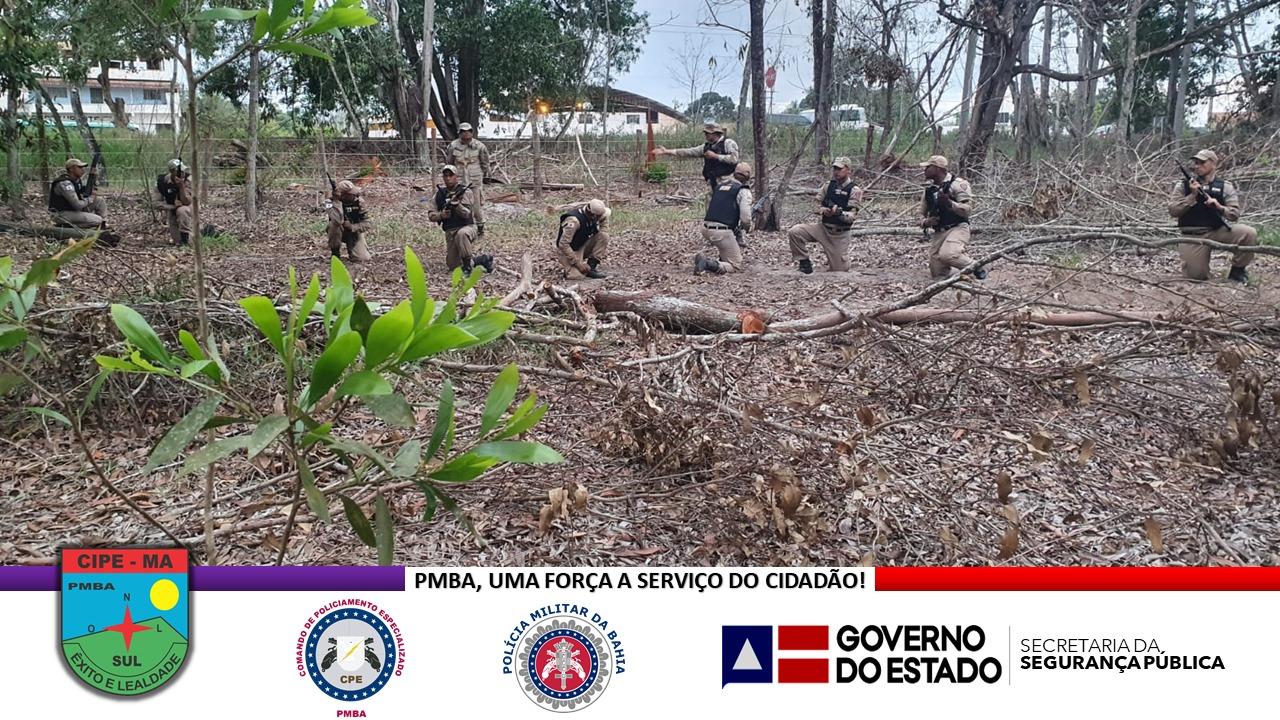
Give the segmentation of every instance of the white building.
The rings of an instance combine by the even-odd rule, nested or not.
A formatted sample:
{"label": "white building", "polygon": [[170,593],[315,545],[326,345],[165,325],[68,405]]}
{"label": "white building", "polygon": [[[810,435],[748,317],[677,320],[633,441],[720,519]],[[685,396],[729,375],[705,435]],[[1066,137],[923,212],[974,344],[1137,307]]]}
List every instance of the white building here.
{"label": "white building", "polygon": [[[123,101],[129,128],[145,133],[172,132],[179,130],[181,114],[180,87],[174,83],[174,61],[167,60],[140,60],[110,61],[108,78],[113,97]],[[113,127],[112,111],[100,82],[100,68],[94,67],[89,70],[87,81],[78,87],[82,106],[87,119],[92,127]],[[56,105],[64,123],[70,126],[73,122],[69,82],[57,75],[52,74],[41,77],[40,82]],[[30,117],[35,111],[34,103],[39,98],[35,93],[29,93],[20,111]],[[176,92],[179,96],[171,97]]]}

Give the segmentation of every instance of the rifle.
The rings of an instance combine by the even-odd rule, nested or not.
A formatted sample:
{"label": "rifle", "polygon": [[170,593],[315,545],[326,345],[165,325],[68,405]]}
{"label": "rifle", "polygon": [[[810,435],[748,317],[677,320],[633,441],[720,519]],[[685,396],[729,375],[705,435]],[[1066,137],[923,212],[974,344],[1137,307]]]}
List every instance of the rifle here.
{"label": "rifle", "polygon": [[[1186,193],[1192,191],[1192,174],[1188,173],[1181,163],[1178,163],[1178,168],[1183,174],[1183,192]],[[1204,191],[1203,185],[1196,193],[1196,205],[1207,204],[1208,200],[1208,193]],[[1221,223],[1221,227],[1231,230],[1231,226],[1221,214],[1217,214],[1217,222]]]}
{"label": "rifle", "polygon": [[86,197],[92,196],[96,188],[98,169],[102,162],[102,156],[100,150],[95,150],[87,173],[88,179],[84,186]]}
{"label": "rifle", "polygon": [[[1184,178],[1184,194],[1189,193],[1192,177],[1188,170],[1178,161],[1177,166]],[[1209,197],[1202,186],[1197,192],[1196,196],[1197,204],[1206,204]],[[1231,227],[1221,214],[1215,214],[1220,226],[1230,231]]]}

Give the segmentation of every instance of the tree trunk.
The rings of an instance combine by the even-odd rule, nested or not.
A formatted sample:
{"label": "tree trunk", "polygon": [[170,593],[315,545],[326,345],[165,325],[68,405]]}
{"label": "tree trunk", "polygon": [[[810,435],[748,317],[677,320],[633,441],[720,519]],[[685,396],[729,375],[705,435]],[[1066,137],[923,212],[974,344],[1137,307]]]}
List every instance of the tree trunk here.
{"label": "tree trunk", "polygon": [[[1238,64],[1242,80],[1249,98],[1251,107],[1257,107],[1260,94],[1258,81],[1254,69],[1252,59],[1247,56],[1251,53],[1243,19],[1238,23],[1233,23],[1226,28],[1226,32],[1230,35],[1238,58]],[[1186,23],[1187,32],[1191,32],[1195,24],[1193,0],[1187,0],[1191,8],[1187,14]],[[1226,11],[1230,13],[1233,9],[1231,2],[1226,2]],[[1184,45],[1182,53],[1188,53],[1188,48]]]}
{"label": "tree trunk", "polygon": [[[1033,138],[1036,134],[1035,106],[1033,79],[1030,74],[1023,74],[1020,79],[1020,88],[1017,94],[1015,131],[1017,136],[1016,152],[1015,157],[1017,162],[1026,164],[1030,161]],[[1028,65],[1030,56],[1030,32],[1024,38],[1019,51],[1019,63]]]}
{"label": "tree trunk", "polygon": [[[479,79],[481,59],[478,37],[474,34],[470,34],[459,49],[458,58],[458,99],[460,106],[461,120],[479,125]],[[484,0],[467,0],[465,7],[469,18],[478,24],[484,13]]]}
{"label": "tree trunk", "polygon": [[[68,90],[73,112],[79,131],[86,146],[87,152],[91,156],[100,152],[100,147],[84,112],[78,87],[71,86]],[[97,169],[98,175],[97,184],[105,186],[107,182],[107,164],[104,158]]]}
{"label": "tree trunk", "polygon": [[50,181],[48,155],[48,139],[43,110],[43,103],[39,99],[34,103],[36,115],[37,133],[39,160],[40,194],[42,198],[47,197],[49,193],[49,187]]}
{"label": "tree trunk", "polygon": [[[1050,89],[1051,79],[1047,76],[1041,76],[1040,97],[1037,106],[1037,124],[1038,136],[1043,147],[1052,149],[1057,135],[1055,116],[1051,111],[1051,94]],[[1048,69],[1052,67],[1052,40],[1054,29],[1054,5],[1046,5],[1044,18],[1041,53],[1041,64]]]}
{"label": "tree trunk", "polygon": [[56,125],[67,158],[71,157],[72,151],[68,133],[64,123],[55,103],[43,85],[37,84],[38,90]]}
{"label": "tree trunk", "polygon": [[445,141],[451,141],[457,136],[457,126],[460,122],[458,111],[458,101],[456,92],[452,81],[451,74],[437,51],[433,49],[432,72],[438,92],[433,96],[439,102],[433,102],[431,111],[438,130]]}
{"label": "tree trunk", "polygon": [[[1179,69],[1175,85],[1174,104],[1170,128],[1171,137],[1176,140],[1181,138],[1185,130],[1185,114],[1187,102],[1187,94],[1188,78],[1190,71],[1191,48],[1192,42],[1182,46],[1179,52],[1177,61],[1170,63]],[[1185,10],[1183,30],[1183,36],[1195,30],[1196,23],[1196,5],[1195,0],[1185,0]],[[1253,88],[1256,99],[1256,84]]]}
{"label": "tree trunk", "polygon": [[[422,94],[422,115],[418,124],[419,137],[418,148],[418,162],[421,170],[431,174],[431,162],[429,144],[429,131],[427,117],[431,109],[432,83],[431,63],[434,53],[434,28],[435,0],[424,0],[422,41],[420,83]],[[477,134],[479,129],[477,124]]]}
{"label": "tree trunk", "polygon": [[250,68],[248,81],[249,85],[248,120],[248,147],[246,161],[245,186],[245,201],[244,210],[246,220],[251,223],[257,221],[257,162],[259,137],[259,101],[261,86],[261,66],[260,49],[256,46],[249,51]]}
{"label": "tree trunk", "polygon": [[190,242],[192,248],[198,325],[197,337],[202,346],[208,347],[209,335],[204,268],[204,254],[201,227],[201,190],[204,185],[202,173],[203,166],[200,149],[197,107],[198,87],[195,80],[194,61],[191,32],[188,26],[183,33],[183,45],[186,49],[186,57],[181,61],[186,78],[188,114],[188,134],[192,141],[192,149],[190,165],[191,177],[196,186],[192,195],[192,230]]}
{"label": "tree trunk", "polygon": [[971,113],[973,89],[973,74],[976,55],[978,34],[975,30],[969,29],[968,34],[963,75],[963,82],[962,99],[958,119],[959,136],[957,140],[959,144],[963,144],[968,128]]}
{"label": "tree trunk", "polygon": [[983,18],[983,49],[974,101],[974,108],[969,130],[959,155],[960,170],[977,169],[984,164],[1002,102],[1013,79],[1013,68],[1018,56],[1018,51],[1028,34],[1042,0],[999,0],[999,16]]}
{"label": "tree trunk", "polygon": [[745,135],[744,131],[747,123],[747,116],[752,74],[751,69],[752,65],[748,51],[743,63],[743,73],[737,110],[736,125],[735,130],[740,137]]}
{"label": "tree trunk", "polygon": [[[362,140],[368,140],[368,124],[356,108],[342,82],[339,78],[336,69],[335,64],[331,59],[329,63],[331,72],[345,109],[352,123],[354,123]],[[337,39],[338,46],[342,51],[344,61],[351,83],[351,87],[359,87],[352,70],[350,58],[344,37],[340,34]]]}
{"label": "tree trunk", "polygon": [[1130,138],[1132,121],[1133,97],[1136,75],[1136,54],[1138,18],[1143,4],[1142,0],[1129,0],[1125,23],[1126,33],[1126,59],[1120,84],[1119,107],[1119,118],[1117,126],[1117,133],[1120,139],[1127,143]]}
{"label": "tree trunk", "polygon": [[543,181],[541,169],[541,150],[539,120],[535,101],[531,101],[529,115],[531,128],[533,164],[533,188],[535,201],[541,202],[543,197]]}
{"label": "tree trunk", "polygon": [[[754,177],[753,190],[757,198],[764,197],[768,184],[768,171],[766,149],[766,115],[764,73],[764,0],[749,0],[750,10],[750,58],[752,85],[752,122],[755,172]],[[776,226],[761,228],[763,230],[777,230]]]}
{"label": "tree trunk", "polygon": [[824,160],[824,151],[829,145],[829,125],[823,122],[822,108],[824,95],[828,89],[824,69],[825,28],[824,19],[825,0],[811,0],[810,5],[811,27],[811,44],[813,56],[814,123],[817,127],[817,136],[815,164],[820,166]]}
{"label": "tree trunk", "polygon": [[[1172,140],[1181,134],[1174,131],[1176,109],[1186,101],[1178,96],[1177,89],[1180,78],[1183,74],[1182,69],[1183,52],[1179,52],[1169,55],[1169,71],[1166,88],[1166,106],[1164,110],[1161,134],[1166,141]],[[1184,18],[1187,8],[1187,0],[1179,0],[1175,5],[1175,17]],[[1184,36],[1187,30],[1184,22],[1177,24],[1175,37],[1179,39]],[[1187,50],[1190,46],[1183,46],[1183,50]]]}
{"label": "tree trunk", "polygon": [[[1088,100],[1090,81],[1077,83],[1074,94],[1073,133],[1077,140],[1082,140],[1091,132],[1092,103]],[[1077,49],[1077,67],[1083,69],[1091,69],[1094,56],[1094,31],[1082,11],[1077,17],[1078,44]]]}
{"label": "tree trunk", "polygon": [[21,175],[19,142],[20,138],[17,119],[21,89],[13,80],[6,87],[7,105],[4,117],[4,128],[7,165],[6,176],[9,205],[14,215],[19,218],[24,217],[23,185]]}
{"label": "tree trunk", "polygon": [[819,96],[815,111],[815,123],[817,121],[816,164],[823,165],[831,156],[832,112],[834,89],[834,43],[836,31],[838,9],[834,0],[826,0],[826,7],[820,57],[823,59],[819,78],[822,85],[822,92]]}
{"label": "tree trunk", "polygon": [[109,60],[99,60],[100,73],[98,81],[102,91],[104,103],[110,108],[114,127],[125,130],[128,126],[128,116],[125,110],[123,100],[117,100],[112,91]]}
{"label": "tree trunk", "polygon": [[400,139],[412,146],[416,137],[414,125],[408,106],[408,99],[404,75],[401,68],[401,60],[404,56],[399,30],[400,5],[399,0],[386,0],[386,18],[388,35],[392,45],[392,56],[397,59],[392,65],[393,69],[388,81],[390,85],[388,94],[390,98],[394,123]]}

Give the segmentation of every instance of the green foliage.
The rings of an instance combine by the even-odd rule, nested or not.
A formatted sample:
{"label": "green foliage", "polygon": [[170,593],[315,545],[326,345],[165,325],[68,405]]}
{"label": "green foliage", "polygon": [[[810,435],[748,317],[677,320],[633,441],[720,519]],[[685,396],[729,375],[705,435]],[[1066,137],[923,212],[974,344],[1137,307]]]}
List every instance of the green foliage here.
{"label": "green foliage", "polygon": [[[466,315],[459,317],[458,302],[473,289],[483,273],[478,270],[467,278],[456,272],[448,298],[439,306],[429,295],[420,260],[406,247],[406,279],[412,297],[380,312],[359,296],[344,265],[334,258],[327,289],[314,274],[304,291],[299,288],[295,272],[290,269],[287,316],[266,296],[247,296],[239,302],[248,319],[260,333],[285,379],[283,411],[241,391],[217,356],[214,340],[203,346],[189,333],[181,331],[176,348],[169,348],[141,315],[124,305],[113,305],[111,316],[127,343],[120,356],[97,356],[102,373],[148,373],[198,388],[204,398],[152,449],[144,473],[181,458],[180,475],[196,472],[242,451],[251,458],[276,445],[292,460],[299,492],[313,514],[323,522],[330,521],[329,497],[340,485],[343,514],[361,542],[377,549],[378,562],[391,562],[394,544],[394,518],[383,486],[392,480],[411,479],[425,495],[430,514],[440,505],[461,517],[456,503],[436,483],[469,483],[500,463],[537,464],[563,462],[559,453],[539,443],[512,439],[530,430],[548,410],[531,393],[516,405],[520,378],[515,364],[503,369],[489,390],[478,428],[464,440],[456,437],[456,399],[452,383],[446,379],[441,386],[430,440],[410,438],[401,443],[391,461],[378,449],[344,436],[351,408],[362,403],[387,425],[412,428],[417,422],[404,393],[404,385],[417,382],[411,368],[419,360],[498,339],[510,328],[515,315],[497,307],[499,300],[478,293]],[[346,479],[328,488],[321,487],[311,467],[322,451],[341,456]],[[324,343],[298,341],[308,320],[318,320],[324,329]],[[362,491],[374,497],[373,522],[355,498]],[[224,432],[199,446],[200,433],[218,427]],[[12,332],[0,326],[0,340]],[[226,406],[229,415],[214,414]]]}
{"label": "green foliage", "polygon": [[709,119],[723,121],[734,119],[736,106],[734,100],[728,97],[709,90],[696,99],[686,108],[685,113],[693,123]]}
{"label": "green foliage", "polygon": [[661,184],[666,182],[669,177],[669,167],[664,163],[651,163],[645,169],[645,180],[650,183]]}

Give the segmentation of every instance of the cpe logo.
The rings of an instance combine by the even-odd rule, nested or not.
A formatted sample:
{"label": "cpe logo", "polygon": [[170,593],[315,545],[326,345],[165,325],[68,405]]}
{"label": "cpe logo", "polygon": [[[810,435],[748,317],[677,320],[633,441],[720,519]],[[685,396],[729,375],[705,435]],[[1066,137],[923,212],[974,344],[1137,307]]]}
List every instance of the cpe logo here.
{"label": "cpe logo", "polygon": [[[786,684],[805,683],[829,683],[830,658],[825,656],[830,646],[829,626],[780,625],[777,629],[775,645],[775,626],[722,626],[722,687],[732,683],[775,683],[775,654],[777,682]],[[815,652],[823,655],[815,657]]]}

